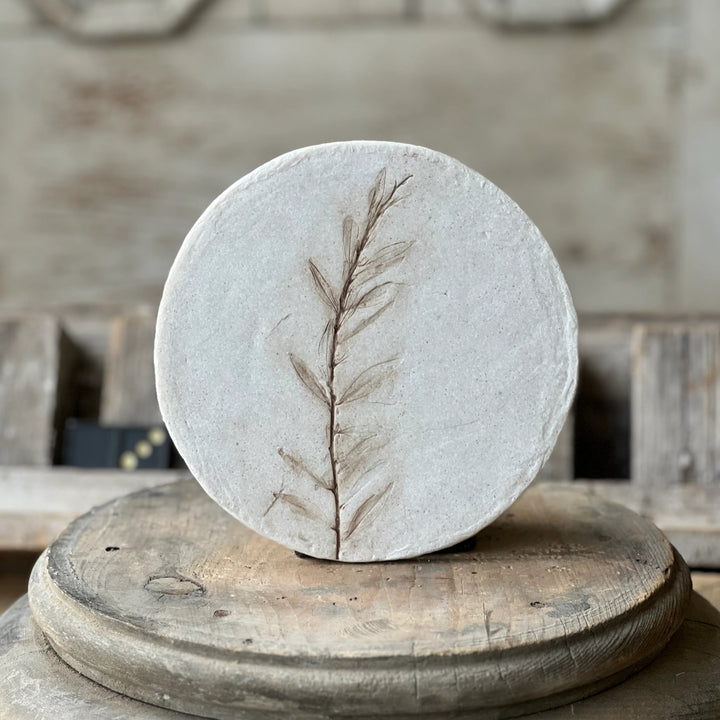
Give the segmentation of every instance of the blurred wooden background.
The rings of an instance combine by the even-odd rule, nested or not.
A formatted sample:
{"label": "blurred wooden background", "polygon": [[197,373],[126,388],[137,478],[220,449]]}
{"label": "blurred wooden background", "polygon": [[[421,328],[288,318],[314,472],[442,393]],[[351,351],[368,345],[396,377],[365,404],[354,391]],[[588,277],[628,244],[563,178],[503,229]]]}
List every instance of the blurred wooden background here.
{"label": "blurred wooden background", "polygon": [[33,9],[37,3],[91,4],[91,0],[4,0],[0,5],[0,264],[0,305],[16,307],[92,304],[157,303],[166,272],[186,232],[207,204],[235,179],[278,154],[305,145],[343,139],[386,139],[426,145],[454,156],[487,176],[518,202],[541,228],[558,257],[580,311],[712,311],[720,308],[719,255],[720,203],[720,63],[716,62],[720,6],[715,0],[631,0],[606,22],[587,27],[508,31],[483,21],[477,10],[484,0],[221,0],[203,3],[178,35],[141,40],[85,41],[69,36]]}

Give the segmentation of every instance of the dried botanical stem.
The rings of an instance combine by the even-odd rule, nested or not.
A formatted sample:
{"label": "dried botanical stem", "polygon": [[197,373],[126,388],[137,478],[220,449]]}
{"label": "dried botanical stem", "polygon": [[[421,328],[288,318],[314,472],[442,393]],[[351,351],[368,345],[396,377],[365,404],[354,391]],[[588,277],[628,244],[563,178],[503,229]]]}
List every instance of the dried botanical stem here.
{"label": "dried botanical stem", "polygon": [[[368,210],[362,232],[350,215],[343,222],[344,265],[340,291],[336,294],[333,287],[313,260],[308,261],[309,270],[317,295],[330,311],[330,316],[320,340],[320,347],[327,343],[325,378],[319,378],[302,359],[290,352],[289,359],[300,381],[310,393],[327,407],[329,415],[328,438],[328,451],[331,476],[315,473],[303,458],[279,448],[278,453],[289,468],[300,477],[312,480],[316,486],[332,493],[334,504],[334,518],[330,525],[335,535],[335,558],[339,560],[342,540],[348,538],[364,522],[392,486],[390,482],[364,498],[351,515],[343,532],[341,525],[341,511],[357,497],[362,497],[361,481],[384,462],[376,456],[387,442],[372,431],[353,438],[350,446],[344,449],[339,446],[340,438],[355,434],[350,429],[341,427],[339,416],[341,406],[363,400],[376,391],[387,381],[395,357],[375,362],[342,387],[338,387],[337,368],[346,359],[345,345],[379,318],[395,302],[394,292],[399,283],[393,281],[375,282],[380,275],[403,260],[412,246],[411,242],[394,242],[375,251],[369,249],[379,222],[385,213],[402,199],[397,191],[411,179],[410,174],[385,191],[386,170],[382,169],[368,195]],[[279,500],[292,511],[310,518],[314,513],[299,496],[283,492],[282,488],[274,495],[266,515]],[[341,489],[352,491],[347,501],[341,501]]]}
{"label": "dried botanical stem", "polygon": [[[384,198],[382,194],[386,170],[382,170],[370,194],[368,214],[363,233],[352,250],[350,261],[345,263],[342,288],[337,298],[335,315],[330,338],[327,387],[329,396],[329,440],[328,449],[332,474],[332,491],[334,498],[335,513],[333,530],[335,534],[335,558],[339,559],[341,543],[341,530],[340,511],[341,507],[338,465],[338,454],[336,445],[338,434],[338,396],[336,388],[336,371],[339,361],[340,333],[349,308],[349,299],[358,275],[364,252],[373,237],[373,232],[384,213],[397,202],[396,193],[412,176],[408,176],[396,183]],[[347,220],[344,229],[344,239],[347,234]],[[375,292],[375,287],[367,293]]]}

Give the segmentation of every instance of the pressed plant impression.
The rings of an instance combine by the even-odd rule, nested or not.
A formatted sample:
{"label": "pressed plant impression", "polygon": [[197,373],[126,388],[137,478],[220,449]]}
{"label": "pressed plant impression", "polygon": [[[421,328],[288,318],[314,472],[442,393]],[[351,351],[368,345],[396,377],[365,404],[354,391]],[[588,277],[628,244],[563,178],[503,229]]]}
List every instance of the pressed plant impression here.
{"label": "pressed plant impression", "polygon": [[[411,174],[387,186],[387,168],[382,168],[369,192],[367,215],[360,225],[351,215],[345,217],[342,228],[343,264],[341,280],[336,289],[312,259],[308,261],[309,274],[318,298],[327,308],[329,316],[318,345],[326,358],[326,373],[319,378],[302,358],[292,352],[288,355],[301,384],[327,408],[328,418],[327,432],[329,473],[314,473],[305,460],[281,448],[278,453],[294,472],[304,474],[333,495],[334,513],[331,524],[335,537],[335,558],[340,559],[341,544],[366,522],[390,489],[391,481],[369,492],[363,480],[383,462],[380,453],[387,444],[388,429],[356,429],[343,423],[343,406],[362,401],[379,391],[392,379],[395,357],[380,358],[342,385],[338,380],[337,369],[352,351],[352,342],[355,337],[378,320],[394,303],[399,287],[398,281],[384,279],[385,273],[405,259],[414,243],[403,240],[384,243],[379,235],[382,217],[404,197],[399,192],[411,178]],[[309,517],[317,513],[303,499],[279,489],[267,512],[280,500]],[[349,517],[345,517],[348,500],[355,500],[359,494],[361,500]]]}
{"label": "pressed plant impression", "polygon": [[568,411],[576,383],[576,320],[569,293],[548,244],[520,208],[491,182],[456,160],[426,148],[395,143],[362,141],[314,146],[283,155],[240,179],[211,204],[189,233],[170,272],[159,311],[155,352],[158,399],[169,433],[195,478],[222,507],[259,533],[315,558],[356,563],[409,558],[461,542],[498,517],[530,483],[549,455]]}

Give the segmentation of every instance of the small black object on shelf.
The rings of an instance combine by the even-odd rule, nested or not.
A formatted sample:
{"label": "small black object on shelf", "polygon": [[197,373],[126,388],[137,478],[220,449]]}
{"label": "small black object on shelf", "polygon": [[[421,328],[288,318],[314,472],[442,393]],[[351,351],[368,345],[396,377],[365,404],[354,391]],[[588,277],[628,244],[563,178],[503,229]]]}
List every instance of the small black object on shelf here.
{"label": "small black object on shelf", "polygon": [[90,468],[114,468],[128,471],[152,469],[166,469],[170,467],[173,453],[172,445],[166,428],[161,424],[150,426],[103,426],[98,423],[75,419],[70,419],[65,424],[63,432],[61,452],[61,465]]}

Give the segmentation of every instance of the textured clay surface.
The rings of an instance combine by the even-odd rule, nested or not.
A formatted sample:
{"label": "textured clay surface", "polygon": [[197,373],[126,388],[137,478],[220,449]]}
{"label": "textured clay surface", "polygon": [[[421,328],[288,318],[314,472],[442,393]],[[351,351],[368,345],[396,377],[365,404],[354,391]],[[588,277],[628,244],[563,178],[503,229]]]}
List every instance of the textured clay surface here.
{"label": "textured clay surface", "polygon": [[452,545],[474,534],[505,510],[534,478],[551,451],[571,403],[577,375],[576,317],[564,279],[544,238],[520,208],[492,183],[452,158],[424,148],[393,143],[353,142],[310,147],[279,157],[238,181],[213,202],[189,233],[170,272],[159,313],[155,352],[158,395],[163,416],[176,444],[198,481],[219,504],[257,532],[311,556],[357,562],[405,558]]}

